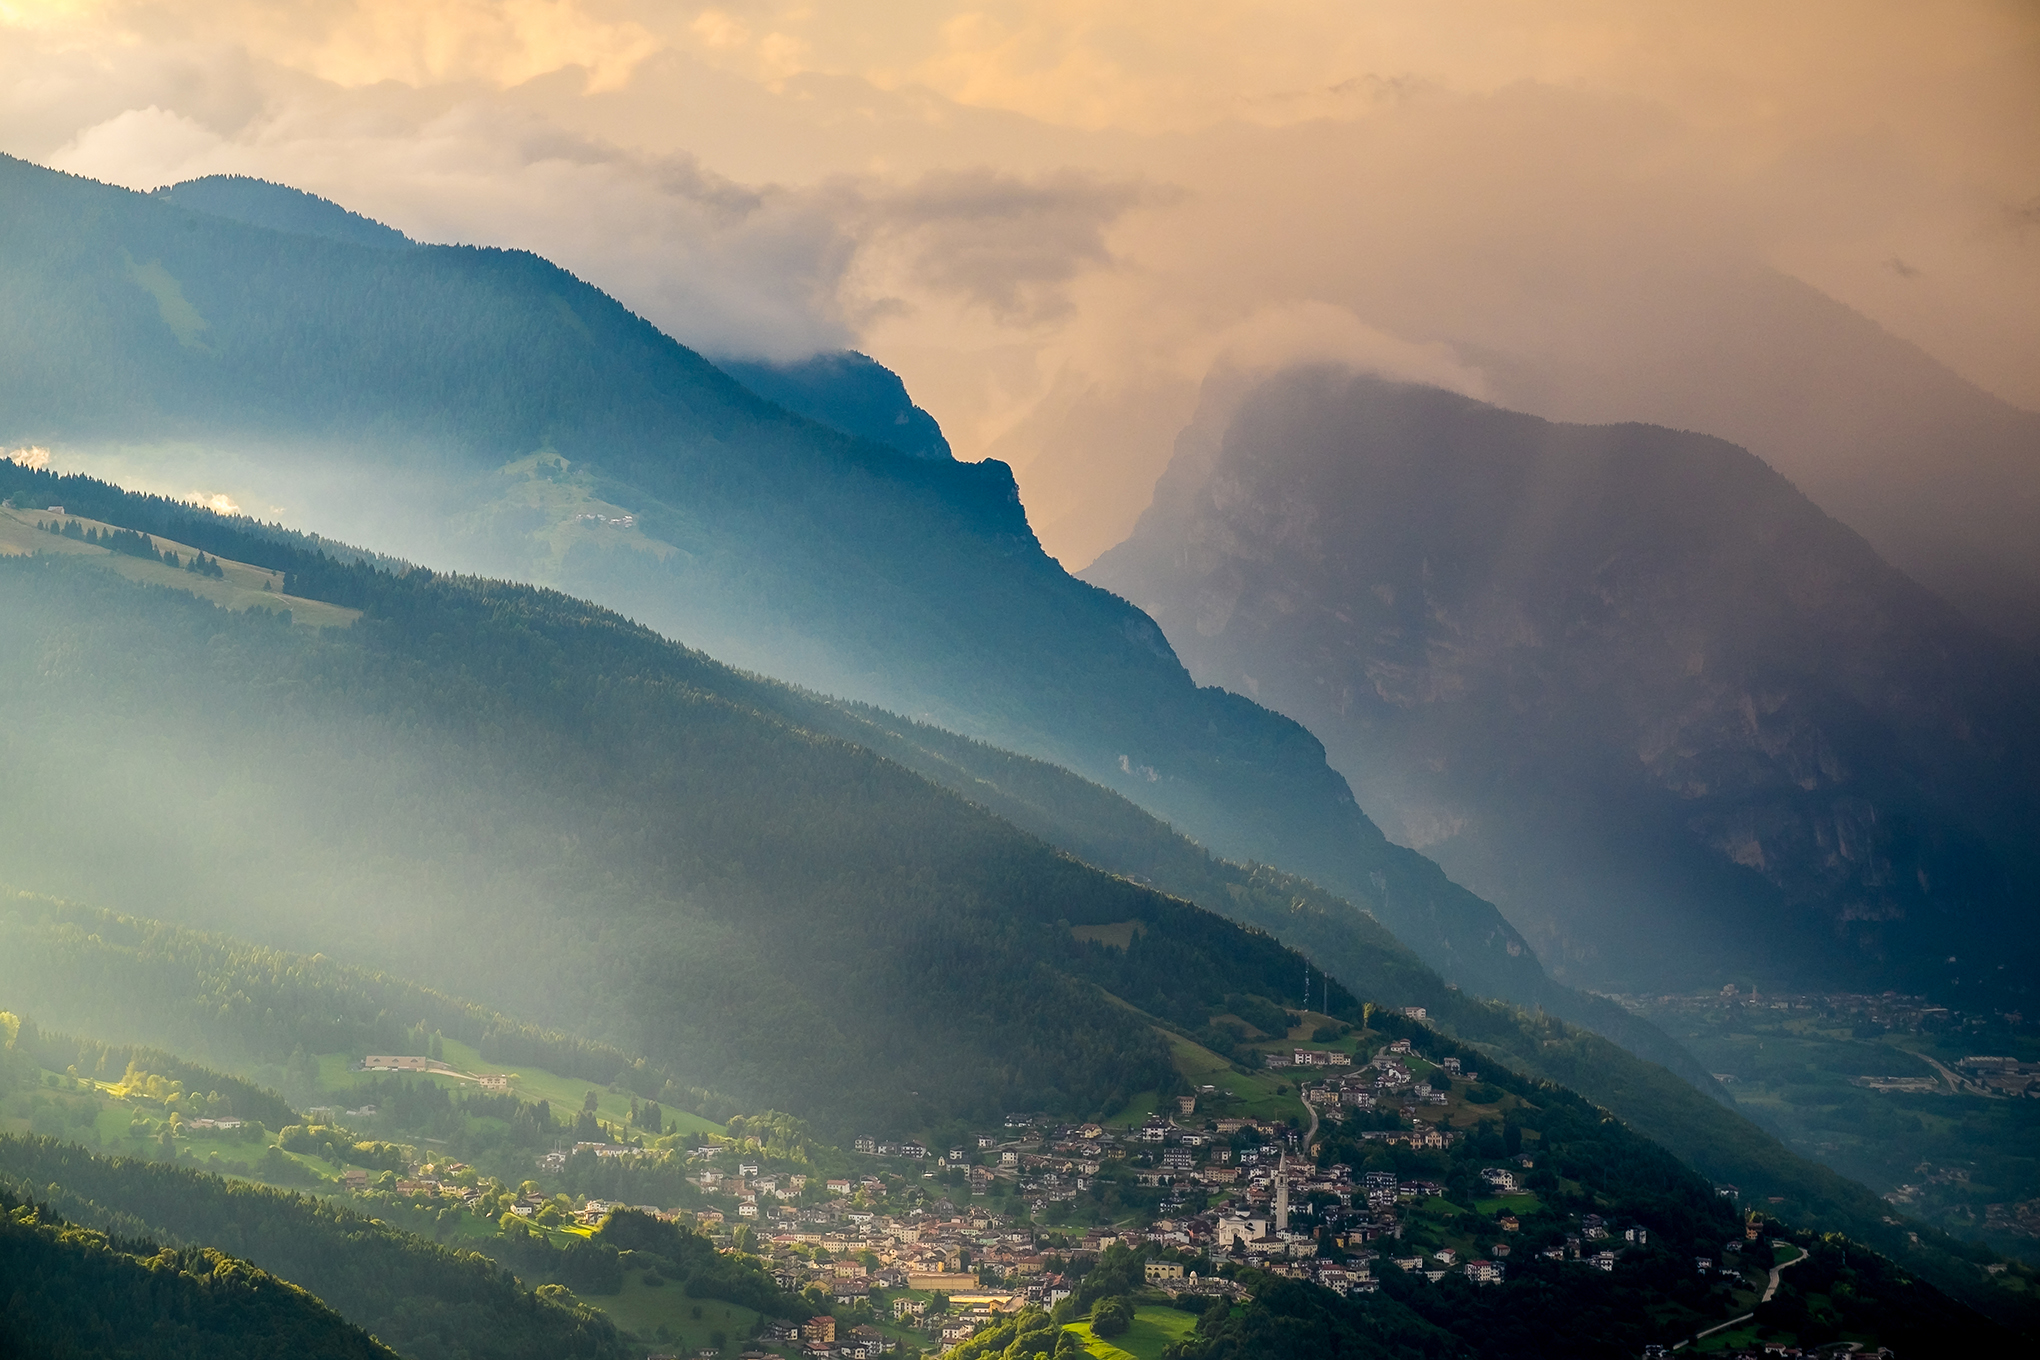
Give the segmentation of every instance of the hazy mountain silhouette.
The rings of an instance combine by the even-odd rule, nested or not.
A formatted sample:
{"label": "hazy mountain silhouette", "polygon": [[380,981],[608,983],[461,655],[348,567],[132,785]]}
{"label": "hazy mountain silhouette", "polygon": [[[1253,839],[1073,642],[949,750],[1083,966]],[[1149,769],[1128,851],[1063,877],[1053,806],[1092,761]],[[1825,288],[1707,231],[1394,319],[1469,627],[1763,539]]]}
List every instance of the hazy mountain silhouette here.
{"label": "hazy mountain silhouette", "polygon": [[935,418],[913,402],[899,376],[860,352],[820,353],[800,361],[781,363],[759,360],[717,359],[718,366],[767,399],[840,432],[882,444],[908,456],[951,460],[953,453]]}
{"label": "hazy mountain silhouette", "polygon": [[194,179],[154,190],[152,196],[184,208],[256,226],[361,245],[399,250],[414,244],[406,234],[309,192],[248,176],[223,174]]}
{"label": "hazy mountain silhouette", "polygon": [[1795,278],[1759,266],[1625,274],[1620,285],[1626,304],[1551,318],[1591,339],[1570,346],[1467,350],[1501,403],[1557,420],[1594,423],[1631,419],[1714,434],[1755,452],[1829,514],[1859,532],[1885,559],[1994,630],[2030,648],[2040,646],[2040,415],[1999,399],[1861,313]]}
{"label": "hazy mountain silhouette", "polygon": [[1201,680],[1239,688],[1310,726],[1385,825],[1504,908],[1564,977],[1598,986],[1687,985],[1729,978],[1931,988],[2022,980],[2034,954],[2040,781],[2040,677],[2033,662],[1891,567],[1757,458],[1718,439],[1642,425],[1558,426],[1445,392],[1319,369],[1278,374],[1188,432],[1137,532],[1085,574],[1149,608]]}
{"label": "hazy mountain silhouette", "polygon": [[1073,579],[1039,549],[1006,466],[910,457],[824,427],[768,402],[598,291],[529,253],[428,246],[395,251],[258,228],[9,159],[0,163],[0,280],[14,323],[0,342],[0,438],[49,444],[135,482],[174,489],[228,485],[250,506],[283,505],[305,526],[425,562],[561,587],[591,597],[731,662],[871,703],[1067,766],[1127,796],[1220,853],[1302,872],[1378,917],[1447,978],[1475,990],[1581,1016],[1593,1003],[1553,985],[1499,912],[1378,832],[1308,731],[1234,694],[1195,686],[1151,620],[1118,598]]}

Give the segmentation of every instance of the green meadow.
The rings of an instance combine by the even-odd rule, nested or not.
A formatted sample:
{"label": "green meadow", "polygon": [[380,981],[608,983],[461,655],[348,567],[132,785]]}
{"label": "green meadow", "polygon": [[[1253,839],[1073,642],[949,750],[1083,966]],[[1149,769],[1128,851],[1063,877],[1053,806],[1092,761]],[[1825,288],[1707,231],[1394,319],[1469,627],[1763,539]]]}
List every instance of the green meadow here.
{"label": "green meadow", "polygon": [[[587,1094],[593,1090],[597,1099],[596,1113],[602,1119],[622,1126],[629,1114],[632,1097],[582,1078],[566,1077],[525,1064],[509,1068],[488,1061],[469,1045],[443,1039],[443,1059],[456,1073],[404,1074],[430,1080],[455,1092],[478,1090],[472,1077],[488,1074],[508,1075],[510,1092],[527,1101],[547,1100],[557,1115],[580,1111]],[[372,1080],[391,1075],[354,1071],[355,1056],[334,1053],[318,1055],[320,1088],[332,1095],[341,1096]],[[721,1133],[724,1126],[690,1112],[668,1107],[664,1110],[668,1123],[679,1133]]]}
{"label": "green meadow", "polygon": [[1149,1305],[1136,1308],[1133,1323],[1124,1334],[1108,1339],[1095,1336],[1088,1322],[1066,1324],[1065,1329],[1077,1335],[1090,1355],[1100,1360],[1161,1360],[1167,1347],[1189,1336],[1195,1326],[1196,1317],[1172,1307]]}

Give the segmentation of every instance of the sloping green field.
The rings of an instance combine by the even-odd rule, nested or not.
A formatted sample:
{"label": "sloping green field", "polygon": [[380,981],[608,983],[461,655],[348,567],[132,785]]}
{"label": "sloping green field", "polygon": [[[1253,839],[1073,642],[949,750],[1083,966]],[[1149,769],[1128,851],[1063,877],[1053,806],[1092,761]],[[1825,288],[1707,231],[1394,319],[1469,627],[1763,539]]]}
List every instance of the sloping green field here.
{"label": "sloping green field", "polygon": [[1094,1336],[1088,1322],[1066,1324],[1065,1330],[1076,1333],[1083,1342],[1088,1353],[1100,1360],[1160,1360],[1167,1346],[1188,1336],[1194,1328],[1196,1319],[1190,1314],[1166,1306],[1144,1306],[1136,1309],[1133,1323],[1126,1333],[1108,1340]]}

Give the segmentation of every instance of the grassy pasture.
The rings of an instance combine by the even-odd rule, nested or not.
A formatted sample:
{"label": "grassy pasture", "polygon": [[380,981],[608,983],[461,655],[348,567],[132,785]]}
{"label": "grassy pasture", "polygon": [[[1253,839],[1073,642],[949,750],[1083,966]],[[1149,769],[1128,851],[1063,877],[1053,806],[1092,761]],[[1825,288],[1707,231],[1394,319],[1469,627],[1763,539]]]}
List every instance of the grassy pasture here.
{"label": "grassy pasture", "polygon": [[683,1355],[710,1346],[713,1332],[720,1331],[726,1336],[726,1349],[753,1333],[761,1317],[755,1310],[717,1300],[690,1298],[679,1284],[671,1282],[655,1287],[645,1285],[643,1269],[626,1270],[621,1293],[609,1296],[576,1296],[607,1315],[620,1327],[648,1342],[657,1341],[659,1348]]}
{"label": "grassy pasture", "polygon": [[[36,530],[37,521],[55,518],[46,512],[0,509],[0,556],[26,555],[41,552],[98,558],[128,580],[186,591],[237,612],[253,607],[290,610],[294,624],[315,627],[346,627],[359,618],[359,611],[283,594],[283,573],[220,558],[223,577],[217,580],[153,561],[116,554],[112,550]],[[157,549],[173,551],[182,559],[189,559],[197,550],[167,539],[154,539]],[[66,520],[76,519],[84,527],[106,531],[114,526],[68,514]]]}
{"label": "grassy pasture", "polygon": [[1088,1322],[1066,1324],[1065,1329],[1077,1335],[1090,1355],[1100,1360],[1160,1360],[1167,1346],[1188,1336],[1195,1326],[1195,1317],[1172,1307],[1148,1305],[1136,1308],[1132,1325],[1126,1333],[1111,1339],[1095,1337]]}
{"label": "grassy pasture", "polygon": [[[1211,1116],[1230,1115],[1276,1120],[1305,1117],[1302,1102],[1295,1092],[1295,1077],[1274,1071],[1240,1071],[1223,1057],[1181,1036],[1165,1033],[1177,1070],[1193,1088],[1209,1083],[1218,1089],[1212,1096],[1200,1095],[1199,1114]],[[1234,1093],[1229,1098],[1223,1094],[1228,1089]]]}
{"label": "grassy pasture", "polygon": [[[511,1068],[489,1062],[470,1046],[445,1039],[442,1058],[461,1075],[441,1073],[403,1074],[407,1077],[428,1079],[453,1091],[477,1091],[473,1076],[501,1073],[510,1077],[509,1090],[526,1101],[547,1100],[556,1115],[569,1115],[581,1109],[587,1092],[596,1092],[598,1116],[621,1126],[627,1119],[632,1098],[586,1079],[562,1076],[543,1069],[521,1065]],[[318,1054],[320,1087],[338,1098],[363,1084],[391,1074],[355,1072],[351,1054]],[[701,1116],[677,1109],[665,1108],[666,1119],[681,1132],[722,1132],[722,1126]]]}
{"label": "grassy pasture", "polygon": [[[81,1143],[105,1154],[155,1159],[165,1156],[160,1134],[167,1115],[163,1105],[143,1097],[116,1096],[112,1085],[40,1070],[32,1083],[0,1099],[0,1132],[49,1134]],[[183,1163],[226,1175],[252,1179],[274,1136],[248,1136],[236,1131],[218,1132],[188,1128],[170,1144]],[[337,1181],[341,1169],[314,1157],[285,1153],[288,1158],[319,1181]]]}

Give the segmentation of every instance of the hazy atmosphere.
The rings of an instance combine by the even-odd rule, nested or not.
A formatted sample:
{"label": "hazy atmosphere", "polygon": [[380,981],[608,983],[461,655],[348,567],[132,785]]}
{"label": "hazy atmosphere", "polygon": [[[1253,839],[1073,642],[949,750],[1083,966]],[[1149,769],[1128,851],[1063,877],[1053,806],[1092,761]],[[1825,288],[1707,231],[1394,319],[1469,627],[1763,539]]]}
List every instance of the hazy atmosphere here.
{"label": "hazy atmosphere", "polygon": [[[1730,358],[1759,303],[1720,306],[1716,276],[1773,269],[1855,310],[1999,399],[2040,409],[2040,14],[2020,3],[1723,5],[1699,11],[1610,4],[1311,5],[1000,4],[851,6],[417,2],[302,6],[224,3],[13,4],[0,11],[0,150],[138,189],[229,171],[310,189],[426,240],[523,246],[558,260],[697,349],[783,357],[857,346],[900,372],[964,459],[995,455],[1014,465],[1045,546],[1074,570],[1129,531],[1214,359],[1343,358],[1576,420],[1662,420],[1753,443],[1794,437],[1731,390],[1693,395],[1676,369]],[[1806,401],[1848,404],[1824,372]]]}
{"label": "hazy atmosphere", "polygon": [[1125,3],[665,4],[620,0],[0,0],[0,1312],[0,1356],[273,1360],[1637,1360],[2036,1354],[2040,1344],[2040,12],[2033,3]]}

